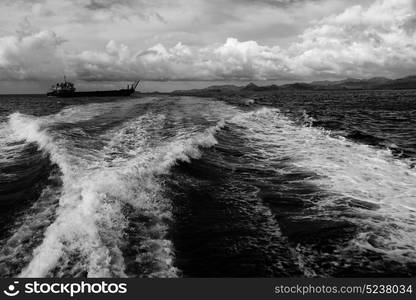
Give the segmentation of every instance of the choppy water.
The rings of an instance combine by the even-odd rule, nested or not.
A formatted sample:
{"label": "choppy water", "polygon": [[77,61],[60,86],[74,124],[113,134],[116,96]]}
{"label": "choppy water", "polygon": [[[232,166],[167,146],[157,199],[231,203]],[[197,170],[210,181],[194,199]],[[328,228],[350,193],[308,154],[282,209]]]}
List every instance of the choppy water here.
{"label": "choppy water", "polygon": [[321,95],[321,102],[293,94],[292,101],[278,100],[247,109],[218,101],[189,97],[156,97],[100,100],[94,99],[62,100],[24,96],[2,96],[0,123],[0,274],[4,277],[86,276],[91,277],[170,277],[183,276],[216,277],[321,276],[414,276],[416,272],[416,137],[415,133],[416,97],[411,93],[391,99],[386,94],[355,98],[347,94]]}

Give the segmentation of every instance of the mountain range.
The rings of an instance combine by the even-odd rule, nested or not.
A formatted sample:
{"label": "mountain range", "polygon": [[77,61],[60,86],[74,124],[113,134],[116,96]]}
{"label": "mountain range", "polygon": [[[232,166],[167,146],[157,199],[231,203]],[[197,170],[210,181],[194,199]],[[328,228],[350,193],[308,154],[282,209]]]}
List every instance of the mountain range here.
{"label": "mountain range", "polygon": [[266,91],[287,90],[365,90],[391,90],[412,89],[416,89],[416,75],[395,79],[391,79],[383,77],[376,77],[368,79],[361,79],[349,78],[344,80],[334,81],[316,81],[309,83],[301,83],[299,82],[290,84],[261,86],[251,83],[245,86],[225,85],[220,85],[212,86],[202,89],[198,89],[183,91],[174,91],[173,94],[196,93],[221,93],[252,92]]}

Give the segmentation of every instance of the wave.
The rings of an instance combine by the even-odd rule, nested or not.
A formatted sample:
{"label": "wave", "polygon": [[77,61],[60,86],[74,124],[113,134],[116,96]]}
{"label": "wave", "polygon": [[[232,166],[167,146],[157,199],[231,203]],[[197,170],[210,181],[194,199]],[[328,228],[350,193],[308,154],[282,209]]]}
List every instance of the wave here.
{"label": "wave", "polygon": [[[395,158],[389,150],[378,149],[364,144],[359,144],[342,137],[335,136],[329,131],[312,127],[307,124],[303,126],[296,123],[276,109],[262,108],[256,111],[237,116],[230,121],[241,129],[241,133],[248,138],[258,151],[264,162],[269,164],[289,157],[290,162],[278,172],[289,174],[299,169],[315,173],[317,175],[300,181],[310,183],[327,192],[316,204],[318,210],[314,215],[324,219],[336,219],[347,220],[359,226],[360,231],[350,243],[348,250],[355,249],[359,251],[370,250],[403,262],[413,261],[416,257],[416,238],[414,234],[416,227],[416,171],[410,166],[408,161]],[[335,213],[338,207],[344,207],[347,212]]]}
{"label": "wave", "polygon": [[[291,118],[277,109],[263,108],[245,112],[223,103],[189,98],[155,100],[151,98],[116,102],[84,105],[69,107],[54,115],[38,117],[16,113],[10,115],[7,123],[0,123],[0,144],[6,140],[3,153],[16,153],[17,148],[35,144],[56,167],[50,176],[56,183],[46,186],[38,200],[24,215],[18,218],[11,236],[1,241],[0,262],[1,273],[26,277],[70,276],[95,277],[173,277],[181,275],[174,262],[174,247],[169,235],[174,216],[168,186],[172,176],[171,169],[179,162],[191,162],[202,157],[203,170],[209,171],[210,164],[225,166],[230,172],[230,182],[249,186],[253,194],[246,195],[249,203],[253,196],[270,219],[271,232],[281,231],[285,235],[286,218],[296,219],[295,230],[307,223],[303,220],[316,220],[320,230],[328,230],[320,220],[355,224],[356,229],[347,241],[336,245],[336,259],[367,251],[401,263],[414,262],[416,250],[415,232],[416,228],[416,170],[404,159],[398,159],[388,150],[357,143],[320,128],[313,127],[314,120],[304,113],[301,118]],[[289,234],[287,239],[299,267],[307,277],[320,274],[306,243],[292,244]],[[282,196],[281,215],[272,206],[269,212],[267,197],[272,198]],[[230,183],[222,192],[231,198],[238,189]],[[0,159],[15,160],[17,156],[6,154]],[[217,137],[221,143],[209,152],[201,150],[218,144]],[[300,193],[294,192],[286,198],[282,195],[296,190]],[[298,204],[306,199],[307,205]],[[246,207],[248,216],[252,212]]]}
{"label": "wave", "polygon": [[[187,161],[200,156],[200,147],[210,147],[217,142],[214,136],[215,132],[223,126],[223,122],[202,131],[198,128],[194,130],[185,129],[179,130],[170,138],[156,139],[151,130],[164,124],[164,115],[148,113],[123,123],[119,126],[103,133],[99,137],[86,136],[103,142],[103,147],[93,151],[75,146],[74,139],[65,138],[64,134],[52,130],[54,125],[61,122],[77,122],[93,118],[96,114],[91,112],[102,105],[96,106],[72,108],[56,115],[44,117],[36,117],[15,113],[10,116],[9,124],[17,138],[32,143],[36,143],[40,149],[48,154],[52,162],[59,166],[62,176],[62,187],[55,219],[46,229],[41,243],[33,251],[28,264],[20,273],[20,277],[38,277],[53,276],[124,277],[129,275],[126,269],[124,249],[129,246],[124,236],[130,226],[138,226],[141,233],[139,250],[135,255],[134,261],[143,262],[143,266],[151,266],[149,270],[141,270],[149,277],[171,277],[177,275],[177,271],[173,265],[173,254],[171,242],[166,237],[171,211],[169,200],[164,197],[159,176],[168,173],[170,168],[179,161]],[[150,222],[132,222],[138,214]],[[119,104],[109,104],[110,110]],[[125,213],[132,207],[134,212]],[[78,115],[83,110],[83,116]],[[123,109],[130,110],[123,105]]]}
{"label": "wave", "polygon": [[60,193],[59,184],[59,174],[53,172],[49,179],[55,183],[48,185],[43,189],[41,193],[33,204],[26,208],[23,214],[17,216],[12,225],[11,235],[0,241],[1,248],[0,253],[0,265],[1,275],[5,277],[13,277],[17,276],[24,265],[28,264],[31,258],[31,251],[42,242],[44,230],[54,221],[56,209]]}

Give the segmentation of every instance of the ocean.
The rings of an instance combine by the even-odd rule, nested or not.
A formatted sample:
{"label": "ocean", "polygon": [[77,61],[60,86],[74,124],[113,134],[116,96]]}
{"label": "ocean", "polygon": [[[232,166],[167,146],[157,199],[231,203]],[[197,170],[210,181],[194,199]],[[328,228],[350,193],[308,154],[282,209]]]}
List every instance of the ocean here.
{"label": "ocean", "polygon": [[0,277],[355,277],[416,276],[416,91],[349,91],[305,92],[287,91],[261,97],[254,106],[244,107],[208,98],[170,96],[166,95],[100,99],[58,99],[35,95],[0,95]]}

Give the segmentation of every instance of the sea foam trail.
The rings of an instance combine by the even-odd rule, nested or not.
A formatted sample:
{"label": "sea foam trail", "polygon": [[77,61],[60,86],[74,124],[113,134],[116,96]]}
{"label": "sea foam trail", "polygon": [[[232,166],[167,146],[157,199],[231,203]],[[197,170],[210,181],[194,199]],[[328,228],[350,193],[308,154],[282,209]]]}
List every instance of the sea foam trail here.
{"label": "sea foam trail", "polygon": [[57,203],[57,199],[59,196],[59,189],[54,186],[47,186],[43,191],[35,203],[24,212],[26,213],[17,218],[13,227],[15,228],[10,236],[1,241],[0,258],[0,268],[2,276],[7,277],[13,277],[17,275],[22,265],[29,263],[31,257],[30,253],[34,246],[40,243],[43,237],[43,231],[54,221]]}
{"label": "sea foam trail", "polygon": [[82,151],[74,146],[71,141],[51,130],[51,125],[58,122],[76,122],[92,118],[97,114],[93,113],[95,106],[71,108],[76,111],[84,111],[83,115],[63,113],[43,118],[38,118],[17,113],[10,116],[9,123],[17,138],[38,144],[40,149],[48,153],[51,159],[61,169],[63,185],[55,220],[46,230],[42,242],[33,252],[33,256],[28,265],[21,272],[20,277],[71,276],[106,277],[112,276],[121,277],[126,276],[122,247],[126,247],[123,235],[129,221],[123,210],[126,204],[134,207],[137,212],[152,217],[153,221],[151,225],[143,225],[142,231],[147,238],[142,242],[142,253],[135,259],[139,261],[144,259],[153,261],[154,271],[147,271],[147,276],[167,277],[176,276],[176,270],[172,265],[173,256],[170,241],[164,236],[167,229],[166,220],[170,219],[170,202],[162,196],[158,175],[165,174],[179,160],[186,161],[192,158],[198,158],[200,154],[199,147],[208,147],[217,143],[214,134],[224,124],[220,122],[215,126],[202,130],[177,129],[174,136],[156,142],[151,130],[163,124],[165,117],[161,114],[146,114],[128,121],[96,138],[106,142],[101,151]]}
{"label": "sea foam trail", "polygon": [[[318,179],[305,179],[329,193],[317,203],[321,212],[320,216],[324,218],[339,218],[346,219],[360,226],[360,232],[350,244],[350,248],[366,249],[374,251],[403,262],[415,260],[416,256],[416,175],[416,169],[411,169],[407,162],[394,158],[390,151],[378,149],[362,144],[358,144],[341,137],[335,137],[325,130],[308,126],[300,126],[284,115],[277,109],[263,108],[256,111],[237,116],[229,122],[239,126],[248,139],[252,142],[256,149],[261,149],[261,155],[266,162],[271,162],[287,157],[291,160],[286,169],[278,170],[283,173],[289,173],[295,169],[300,169],[313,172],[319,175]],[[357,200],[373,204],[377,209],[371,210],[357,207],[351,208],[352,214],[341,216],[331,214],[336,206],[343,205],[348,206],[348,202]]]}
{"label": "sea foam trail", "polygon": [[[48,185],[52,182],[56,183],[56,174],[50,167],[42,154],[36,151],[34,145],[29,145],[18,137],[8,122],[0,122],[0,199],[6,211],[2,213],[6,216],[0,243],[0,272],[2,276],[13,277],[20,270],[21,265],[28,262],[28,254],[39,241],[45,228],[49,225],[54,216],[55,210],[57,187]],[[38,187],[45,184],[43,191],[38,193]],[[29,201],[33,201],[36,196],[37,201],[29,205]],[[7,214],[13,216],[9,222]]]}

